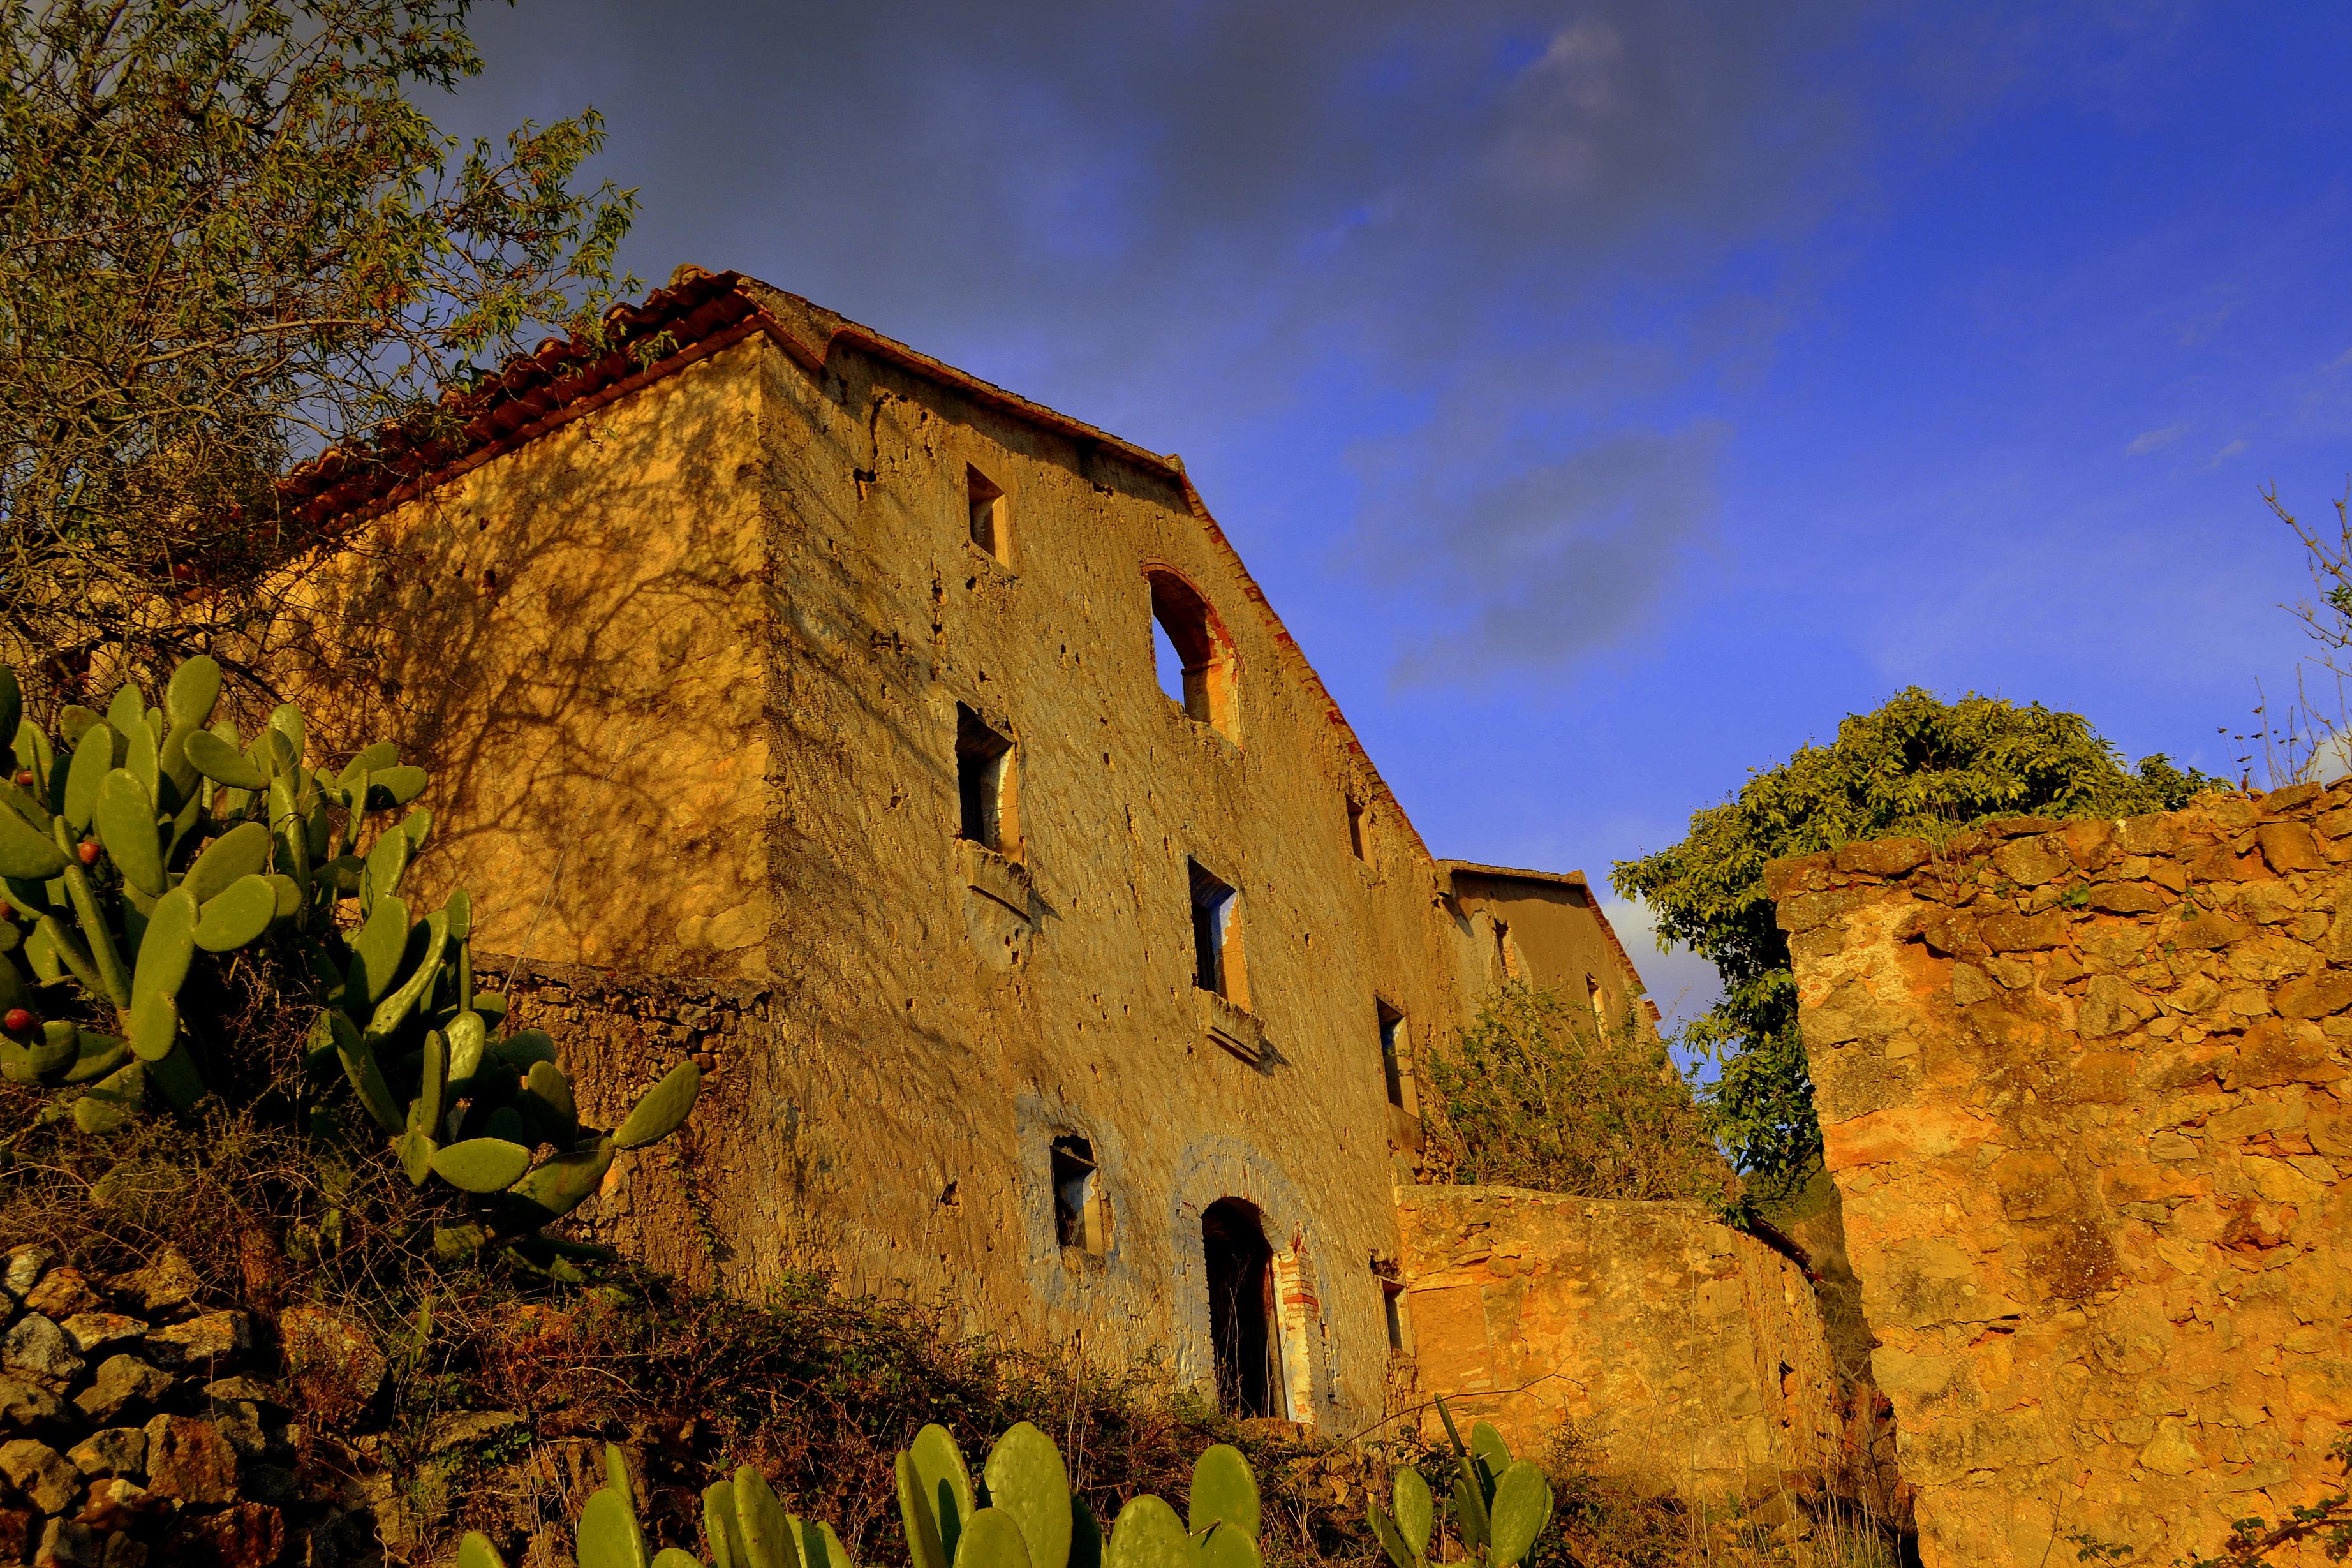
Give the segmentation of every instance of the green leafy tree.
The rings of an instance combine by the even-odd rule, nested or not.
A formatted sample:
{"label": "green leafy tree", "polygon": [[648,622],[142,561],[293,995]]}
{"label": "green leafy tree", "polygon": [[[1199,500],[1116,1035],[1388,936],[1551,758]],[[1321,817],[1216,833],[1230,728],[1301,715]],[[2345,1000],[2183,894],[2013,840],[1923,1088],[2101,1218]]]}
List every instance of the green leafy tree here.
{"label": "green leafy tree", "polygon": [[2083,716],[1971,694],[1948,704],[1920,688],[1905,689],[1872,713],[1848,716],[1830,746],[1806,745],[1782,764],[1755,773],[1732,799],[1696,813],[1681,843],[1614,866],[1611,880],[1621,896],[1645,898],[1655,912],[1661,946],[1681,943],[1717,964],[1725,997],[1684,1030],[1684,1043],[1714,1058],[1720,1074],[1703,1097],[1714,1132],[1739,1168],[1769,1194],[1801,1178],[1818,1163],[1822,1143],[1801,1037],[1790,952],[1762,880],[1767,861],[1882,837],[1917,836],[1939,842],[1966,825],[1995,816],[2113,817],[2172,808],[2221,782],[2152,755],[2131,771]]}
{"label": "green leafy tree", "polygon": [[[451,89],[482,65],[465,28],[471,0],[0,0],[0,658],[39,668],[66,695],[83,695],[91,674],[160,673],[198,652],[219,658],[234,683],[258,676],[252,639],[286,578],[274,571],[307,542],[278,506],[276,482],[291,463],[395,422],[430,440],[439,395],[552,325],[595,339],[598,310],[632,280],[613,277],[613,254],[635,211],[633,193],[571,188],[603,132],[594,112],[467,146],[442,134],[412,97]],[[373,449],[373,460],[398,460],[395,442]]]}
{"label": "green leafy tree", "polygon": [[1486,999],[1472,1025],[1432,1055],[1427,1065],[1434,1106],[1426,1107],[1433,1152],[1459,1183],[1505,1184],[1602,1198],[1653,1199],[1721,1195],[1728,1174],[1688,1089],[1654,1031],[1639,1026],[1630,1015],[1607,1021],[1547,990],[1511,984]]}

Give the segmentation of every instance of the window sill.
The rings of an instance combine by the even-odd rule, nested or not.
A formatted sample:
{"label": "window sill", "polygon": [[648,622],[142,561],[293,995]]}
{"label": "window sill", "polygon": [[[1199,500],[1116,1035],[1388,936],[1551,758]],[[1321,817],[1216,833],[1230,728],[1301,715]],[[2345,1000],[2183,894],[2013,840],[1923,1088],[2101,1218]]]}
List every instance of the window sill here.
{"label": "window sill", "polygon": [[1026,866],[974,840],[960,839],[965,879],[970,889],[1000,903],[1025,920],[1029,918],[1034,881]]}
{"label": "window sill", "polygon": [[1194,991],[1201,1025],[1209,1041],[1253,1067],[1262,1067],[1265,1054],[1264,1026],[1255,1016],[1222,995],[1196,985]]}
{"label": "window sill", "polygon": [[1008,580],[1016,580],[1019,574],[1007,562],[967,537],[963,542],[965,550],[970,559]]}

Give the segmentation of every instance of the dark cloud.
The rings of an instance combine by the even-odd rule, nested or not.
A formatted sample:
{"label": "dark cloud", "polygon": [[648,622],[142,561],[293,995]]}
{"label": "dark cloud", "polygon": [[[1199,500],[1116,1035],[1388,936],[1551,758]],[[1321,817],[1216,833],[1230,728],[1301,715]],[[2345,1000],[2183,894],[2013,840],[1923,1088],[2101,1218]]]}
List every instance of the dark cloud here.
{"label": "dark cloud", "polygon": [[[1672,582],[1675,547],[1705,529],[1719,431],[1687,404],[1691,387],[1785,317],[1786,279],[1746,260],[1801,240],[1844,179],[1853,111],[1803,66],[1855,37],[1850,6],[1738,6],[1685,0],[1093,7],[1034,0],[845,6],[530,0],[478,18],[492,70],[458,105],[470,131],[599,106],[614,127],[602,173],[641,190],[645,213],[625,259],[656,282],[678,260],[749,270],[1154,447],[1212,457],[1252,419],[1286,406],[1308,374],[1339,375],[1354,396],[1408,404],[1422,420],[1389,445],[1358,520],[1368,542],[1409,537],[1429,570],[1391,585],[1444,630],[1411,655],[1425,676],[1568,658],[1622,630]],[[1397,497],[1416,498],[1402,535]]]}
{"label": "dark cloud", "polygon": [[1446,507],[1425,495],[1414,497],[1423,525],[1402,529],[1383,542],[1383,558],[1392,571],[1415,570],[1438,603],[1465,612],[1437,631],[1408,639],[1397,669],[1399,679],[1413,683],[1459,679],[1495,668],[1557,665],[1616,641],[1641,623],[1692,550],[1704,542],[1715,519],[1717,455],[1728,430],[1706,421],[1670,433],[1632,429],[1611,434],[1559,460],[1527,466]]}

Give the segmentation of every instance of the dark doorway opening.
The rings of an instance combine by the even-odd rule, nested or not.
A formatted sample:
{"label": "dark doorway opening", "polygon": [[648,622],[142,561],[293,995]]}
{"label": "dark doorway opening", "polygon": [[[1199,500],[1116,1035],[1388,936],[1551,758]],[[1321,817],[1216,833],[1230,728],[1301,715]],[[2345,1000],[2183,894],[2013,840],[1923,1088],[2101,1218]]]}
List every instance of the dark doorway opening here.
{"label": "dark doorway opening", "polygon": [[1225,1197],[1213,1204],[1202,1213],[1202,1233],[1208,1287],[1216,1394],[1221,1410],[1244,1418],[1284,1415],[1276,1323],[1273,1255],[1257,1210],[1241,1200]]}

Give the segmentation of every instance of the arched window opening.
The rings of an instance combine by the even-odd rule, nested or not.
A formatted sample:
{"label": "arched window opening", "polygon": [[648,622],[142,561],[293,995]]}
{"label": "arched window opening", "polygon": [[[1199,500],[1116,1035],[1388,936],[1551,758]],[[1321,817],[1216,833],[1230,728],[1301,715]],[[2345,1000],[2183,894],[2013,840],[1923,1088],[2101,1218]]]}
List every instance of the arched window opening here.
{"label": "arched window opening", "polygon": [[1202,1237],[1207,1277],[1215,1390],[1220,1409],[1241,1417],[1287,1416],[1276,1304],[1275,1260],[1257,1209],[1240,1199],[1222,1198],[1202,1212]]}
{"label": "arched window opening", "polygon": [[1170,571],[1148,572],[1155,631],[1155,663],[1164,692],[1193,720],[1209,725],[1234,740],[1234,658],[1223,632],[1202,595],[1181,577]]}

